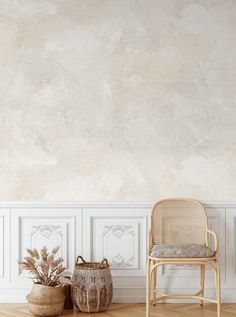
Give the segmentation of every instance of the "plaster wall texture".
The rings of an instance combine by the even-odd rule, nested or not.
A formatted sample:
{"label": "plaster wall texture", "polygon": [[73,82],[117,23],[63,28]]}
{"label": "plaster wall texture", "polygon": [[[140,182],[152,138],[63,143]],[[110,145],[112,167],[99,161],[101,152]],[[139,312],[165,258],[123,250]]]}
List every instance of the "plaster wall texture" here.
{"label": "plaster wall texture", "polygon": [[0,200],[29,200],[150,201],[169,196],[187,196],[199,199],[235,200],[236,192],[236,1],[229,0],[61,0],[0,0]]}

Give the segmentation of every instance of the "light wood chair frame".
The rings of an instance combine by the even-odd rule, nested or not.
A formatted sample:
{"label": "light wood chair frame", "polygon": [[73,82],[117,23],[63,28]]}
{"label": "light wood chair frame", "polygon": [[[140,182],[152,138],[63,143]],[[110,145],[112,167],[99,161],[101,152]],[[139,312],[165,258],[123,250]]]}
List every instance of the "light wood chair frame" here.
{"label": "light wood chair frame", "polygon": [[[205,245],[209,248],[209,235],[211,235],[214,241],[214,248],[211,249],[215,252],[215,256],[206,258],[160,258],[152,257],[149,255],[153,245],[152,220],[148,234],[148,250],[146,286],[146,317],[149,317],[150,311],[150,303],[151,299],[154,307],[157,302],[167,299],[196,299],[200,300],[200,305],[203,306],[203,302],[205,301],[217,304],[217,317],[220,317],[221,304],[221,300],[220,271],[219,265],[217,257],[218,251],[218,240],[216,234],[208,228],[208,221],[205,209],[202,204],[194,200],[190,199],[175,198],[173,199],[165,199],[160,201],[153,207],[151,217],[153,217],[154,210],[163,202],[167,202],[170,200],[183,201],[187,201],[192,202],[198,205],[204,212],[204,216],[206,229],[205,240]],[[160,292],[157,288],[157,270],[159,266],[166,265],[182,265],[199,265],[200,269],[200,289],[196,293],[192,294],[165,294]],[[216,299],[211,299],[204,296],[205,272],[205,267],[208,265],[212,269],[214,273],[216,293]]]}

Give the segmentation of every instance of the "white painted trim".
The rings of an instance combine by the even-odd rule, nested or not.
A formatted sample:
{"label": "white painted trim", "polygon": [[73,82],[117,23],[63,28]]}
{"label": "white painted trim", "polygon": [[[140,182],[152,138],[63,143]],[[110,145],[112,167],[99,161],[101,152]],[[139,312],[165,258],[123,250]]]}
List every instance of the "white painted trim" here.
{"label": "white painted trim", "polygon": [[[33,207],[40,208],[44,207],[45,208],[54,208],[52,207],[59,208],[72,208],[76,207],[83,208],[107,208],[111,207],[116,208],[122,207],[143,208],[151,208],[159,199],[152,202],[148,201],[132,202],[119,201],[115,202],[105,201],[50,201],[0,201],[0,208],[29,208]],[[236,208],[236,200],[228,201],[217,201],[197,199],[200,202],[205,206],[211,208],[219,207],[224,208]]]}
{"label": "white painted trim", "polygon": [[[94,247],[91,237],[94,233],[90,226],[91,221],[101,218],[108,219],[112,218],[121,219],[120,223],[124,225],[124,219],[129,218],[133,218],[137,223],[137,219],[146,219],[139,223],[139,230],[143,231],[143,236],[135,233],[135,239],[139,240],[140,269],[135,272],[135,268],[117,268],[117,272],[113,274],[114,286],[114,302],[145,302],[145,263],[146,255],[145,250],[148,216],[154,203],[146,202],[137,203],[127,202],[94,202],[60,201],[28,202],[17,201],[13,202],[0,202],[0,213],[4,214],[9,221],[6,222],[6,233],[11,239],[4,238],[5,250],[8,242],[11,241],[11,256],[5,253],[4,258],[5,267],[7,268],[5,276],[0,282],[0,302],[25,302],[25,295],[29,292],[30,280],[22,278],[20,281],[14,272],[14,268],[16,263],[17,251],[23,243],[21,239],[23,235],[17,232],[18,223],[17,218],[21,219],[26,214],[31,220],[41,214],[43,220],[52,213],[59,219],[63,213],[63,217],[67,218],[71,215],[75,215],[76,219],[73,226],[74,235],[73,245],[74,255],[87,255],[92,253]],[[227,258],[225,254],[226,245],[225,241],[227,226],[230,228],[229,223],[225,220],[232,215],[232,219],[236,219],[236,201],[230,201],[226,202],[220,201],[213,202],[207,201],[201,201],[212,215],[216,214],[216,220],[212,219],[213,226],[215,222],[219,230],[220,248],[221,249],[220,256],[222,266],[222,302],[236,302],[236,287],[233,282],[236,277],[233,270],[235,265],[232,261],[227,273],[225,270]],[[196,272],[189,271],[187,275],[182,273],[180,269],[170,272],[172,282],[170,286],[172,290],[178,292],[183,282],[188,291],[194,286],[198,279]],[[211,287],[214,285],[212,277],[207,277],[206,286]],[[232,283],[226,283],[224,277],[231,272],[228,278]],[[206,291],[213,295],[213,290],[208,288]],[[163,283],[163,288],[169,286]],[[123,247],[126,248],[125,242]]]}

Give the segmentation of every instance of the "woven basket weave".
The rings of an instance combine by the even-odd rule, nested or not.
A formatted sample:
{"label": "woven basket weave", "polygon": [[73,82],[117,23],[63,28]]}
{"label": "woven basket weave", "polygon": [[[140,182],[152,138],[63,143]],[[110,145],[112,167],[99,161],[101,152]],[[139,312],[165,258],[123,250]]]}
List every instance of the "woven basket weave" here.
{"label": "woven basket weave", "polygon": [[100,312],[106,310],[110,304],[112,299],[113,293],[112,277],[110,272],[109,265],[107,259],[102,260],[102,262],[86,262],[80,255],[76,262],[75,267],[72,278],[72,299],[74,306],[78,311],[87,312]]}

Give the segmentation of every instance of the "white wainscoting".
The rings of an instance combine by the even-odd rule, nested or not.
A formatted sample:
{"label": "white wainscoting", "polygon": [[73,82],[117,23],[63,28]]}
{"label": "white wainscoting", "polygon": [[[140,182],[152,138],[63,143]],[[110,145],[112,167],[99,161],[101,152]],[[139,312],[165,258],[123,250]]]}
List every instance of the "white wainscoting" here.
{"label": "white wainscoting", "polygon": [[51,249],[60,244],[60,252],[57,254],[64,258],[65,262],[65,266],[71,269],[74,264],[76,255],[81,249],[81,227],[82,211],[80,208],[76,209],[64,208],[11,208],[11,229],[12,233],[11,240],[11,284],[14,286],[20,286],[24,285],[29,287],[32,283],[22,271],[17,264],[17,259],[22,259],[26,254],[26,248],[42,248],[44,245]]}
{"label": "white wainscoting", "polygon": [[139,208],[97,208],[95,209],[83,209],[83,236],[84,240],[83,247],[83,254],[85,258],[100,259],[104,256],[108,258],[112,269],[113,277],[141,277],[145,276],[146,262],[145,254],[146,252],[146,237],[148,221],[149,209]]}
{"label": "white wainscoting", "polygon": [[[61,245],[60,251],[69,270],[73,270],[74,263],[77,255],[83,255],[86,260],[99,260],[103,257],[107,257],[111,265],[114,284],[114,302],[145,302],[146,246],[149,217],[152,204],[105,204],[59,203],[1,203],[0,210],[0,302],[23,302],[32,284],[28,277],[18,266],[17,260],[22,259],[26,253],[26,248],[39,248],[45,245],[51,248]],[[219,236],[219,258],[221,267],[222,295],[223,302],[236,302],[236,203],[205,203],[209,219],[209,225]],[[160,288],[169,291],[181,292],[185,288],[185,293],[197,289],[199,282],[199,271],[197,267],[166,266],[158,271],[158,284]],[[206,280],[206,294],[214,297],[214,281],[211,271],[207,269]]]}
{"label": "white wainscoting", "polygon": [[1,208],[0,211],[0,286],[3,285],[9,285],[10,279],[10,216],[9,209],[5,208]]}

